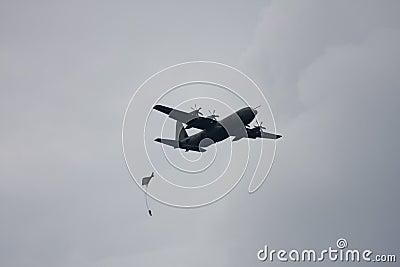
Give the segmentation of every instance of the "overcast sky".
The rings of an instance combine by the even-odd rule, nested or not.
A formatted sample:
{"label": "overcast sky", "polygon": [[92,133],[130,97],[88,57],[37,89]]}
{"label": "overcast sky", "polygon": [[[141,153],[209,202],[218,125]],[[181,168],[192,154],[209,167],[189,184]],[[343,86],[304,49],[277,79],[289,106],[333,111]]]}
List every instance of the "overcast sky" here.
{"label": "overcast sky", "polygon": [[[259,262],[255,253],[265,245],[275,248],[322,249],[333,246],[339,237],[347,238],[350,247],[400,255],[399,176],[400,127],[398,117],[400,110],[400,3],[396,1],[314,1],[173,1],[157,3],[125,1],[0,1],[0,266],[253,266],[271,264]],[[144,195],[131,179],[125,165],[121,147],[121,126],[125,109],[132,94],[149,76],[168,66],[191,60],[211,60],[231,65],[243,71],[256,81],[269,101],[276,120],[277,132],[285,136],[278,141],[275,163],[265,184],[254,194],[247,194],[249,179],[243,179],[228,196],[212,205],[197,209],[177,209],[149,200],[155,216],[148,217],[144,204]],[[327,262],[326,266],[340,265]]]}

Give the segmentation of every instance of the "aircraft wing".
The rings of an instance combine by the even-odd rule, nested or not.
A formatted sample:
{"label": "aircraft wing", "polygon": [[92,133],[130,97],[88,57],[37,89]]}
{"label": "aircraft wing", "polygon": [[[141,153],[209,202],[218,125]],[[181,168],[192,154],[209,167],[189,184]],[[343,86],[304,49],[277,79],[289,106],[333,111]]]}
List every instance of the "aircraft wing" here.
{"label": "aircraft wing", "polygon": [[195,128],[203,130],[210,128],[212,126],[216,125],[218,122],[214,120],[209,118],[196,116],[196,115],[191,113],[182,111],[165,106],[161,105],[156,105],[152,108],[154,109],[161,112],[166,114],[171,118],[187,125],[187,128]]}
{"label": "aircraft wing", "polygon": [[238,135],[234,137],[233,141],[237,141],[243,138],[249,138],[254,139],[258,138],[273,139],[278,139],[282,137],[281,135],[270,133],[254,129],[246,129],[247,131],[247,135],[248,136]]}
{"label": "aircraft wing", "polygon": [[181,145],[179,141],[175,140],[168,139],[156,138],[154,141],[170,146],[174,148],[179,148],[184,149],[187,151],[191,150],[194,151],[200,152],[204,152],[207,151],[203,148],[198,146],[194,146],[189,144],[183,144]]}
{"label": "aircraft wing", "polygon": [[283,136],[275,134],[262,131],[261,134],[260,138],[273,139],[278,139],[282,137]]}

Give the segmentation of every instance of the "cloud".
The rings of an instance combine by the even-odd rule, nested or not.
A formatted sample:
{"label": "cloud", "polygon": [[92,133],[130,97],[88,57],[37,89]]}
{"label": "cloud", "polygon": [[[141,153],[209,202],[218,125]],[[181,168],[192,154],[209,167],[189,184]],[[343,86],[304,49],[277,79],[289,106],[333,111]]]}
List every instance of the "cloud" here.
{"label": "cloud", "polygon": [[274,104],[274,108],[279,119],[284,122],[302,111],[302,103],[298,101],[299,94],[297,84],[302,73],[307,67],[320,57],[324,55],[330,46],[346,44],[356,44],[362,42],[374,28],[394,28],[398,27],[397,11],[399,7],[397,1],[388,1],[383,5],[378,1],[331,1],[325,2],[309,0],[294,3],[290,1],[273,1],[265,9],[262,19],[255,32],[254,37],[242,58],[243,64],[250,69],[256,81],[261,83]]}
{"label": "cloud", "polygon": [[[327,246],[343,235],[350,244],[362,248],[366,246],[389,252],[398,247],[399,216],[396,212],[398,180],[398,113],[399,25],[397,1],[272,1],[262,10],[260,4],[245,3],[226,9],[232,4],[160,5],[156,11],[153,6],[107,4],[72,4],[40,6],[33,10],[28,6],[4,5],[1,31],[5,41],[1,45],[0,101],[1,141],[0,262],[6,266],[30,265],[125,266],[192,265],[246,266],[257,264],[256,251],[266,243],[282,247]],[[244,181],[224,199],[209,207],[192,210],[173,209],[151,201],[156,216],[147,219],[143,195],[131,181],[123,163],[120,142],[122,115],[132,91],[148,76],[164,67],[188,59],[211,59],[239,66],[263,88],[277,119],[278,131],[285,137],[279,141],[276,161],[266,182],[256,194],[247,195],[248,179]]]}
{"label": "cloud", "polygon": [[[285,248],[324,247],[332,245],[340,237],[346,237],[352,246],[364,247],[368,246],[380,251],[392,252],[398,245],[399,236],[395,234],[400,218],[395,214],[397,199],[396,189],[400,184],[396,177],[400,170],[397,163],[400,145],[397,139],[400,129],[396,122],[400,109],[397,103],[400,97],[398,76],[400,48],[400,23],[392,18],[394,6],[377,6],[377,2],[365,4],[368,8],[359,11],[352,3],[345,8],[339,3],[324,3],[298,8],[299,3],[287,5],[281,1],[270,4],[257,34],[254,43],[250,49],[255,54],[246,60],[258,68],[258,77],[263,70],[267,75],[261,78],[261,86],[270,97],[277,121],[278,129],[285,137],[278,142],[277,157],[272,171],[262,189],[253,196],[238,195],[227,220],[233,222],[231,227],[237,229],[236,235],[228,235],[229,229],[219,228],[228,243],[233,243],[237,246],[229,249],[232,266],[241,266],[255,260],[257,249],[265,244]],[[243,183],[233,194],[246,190]],[[382,18],[369,20],[370,13]],[[305,37],[299,42],[294,41],[299,35]],[[339,19],[338,24],[332,22]],[[306,22],[300,21],[301,16]]]}

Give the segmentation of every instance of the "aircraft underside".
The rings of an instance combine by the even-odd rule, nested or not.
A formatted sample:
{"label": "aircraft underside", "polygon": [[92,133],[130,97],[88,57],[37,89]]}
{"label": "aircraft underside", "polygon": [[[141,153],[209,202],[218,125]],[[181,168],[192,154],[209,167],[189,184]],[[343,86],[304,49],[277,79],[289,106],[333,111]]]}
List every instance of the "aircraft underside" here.
{"label": "aircraft underside", "polygon": [[[204,117],[199,116],[201,108],[195,109],[189,113],[167,107],[160,105],[156,105],[154,109],[166,114],[171,118],[177,121],[175,139],[156,138],[154,141],[176,148],[184,149],[188,151],[206,152],[205,146],[206,147],[224,140],[231,136],[234,137],[233,141],[237,141],[243,138],[249,138],[253,139],[257,138],[278,139],[282,136],[262,131],[266,128],[257,122],[257,126],[251,128],[248,126],[255,117],[257,113],[255,109],[248,107],[243,108],[220,121],[215,120],[218,115],[213,114],[212,116]],[[191,128],[196,128],[202,131],[191,136],[187,134],[186,130]]]}

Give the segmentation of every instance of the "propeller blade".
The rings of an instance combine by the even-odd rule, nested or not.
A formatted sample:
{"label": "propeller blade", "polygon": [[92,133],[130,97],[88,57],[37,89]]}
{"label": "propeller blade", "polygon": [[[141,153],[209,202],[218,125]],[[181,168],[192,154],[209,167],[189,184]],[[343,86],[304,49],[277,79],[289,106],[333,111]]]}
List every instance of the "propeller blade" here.
{"label": "propeller blade", "polygon": [[211,110],[208,110],[208,111],[210,115],[206,117],[214,120],[216,120],[217,116],[218,117],[220,116],[215,114],[215,108],[212,113]]}
{"label": "propeller blade", "polygon": [[203,108],[199,107],[198,108],[196,103],[195,103],[194,107],[191,107],[192,111],[193,109],[192,114],[198,115],[196,116],[200,115],[203,115],[203,113],[199,111]]}
{"label": "propeller blade", "polygon": [[263,122],[260,123],[256,118],[256,124],[257,124],[256,128],[262,129],[266,129],[266,127],[262,126]]}

